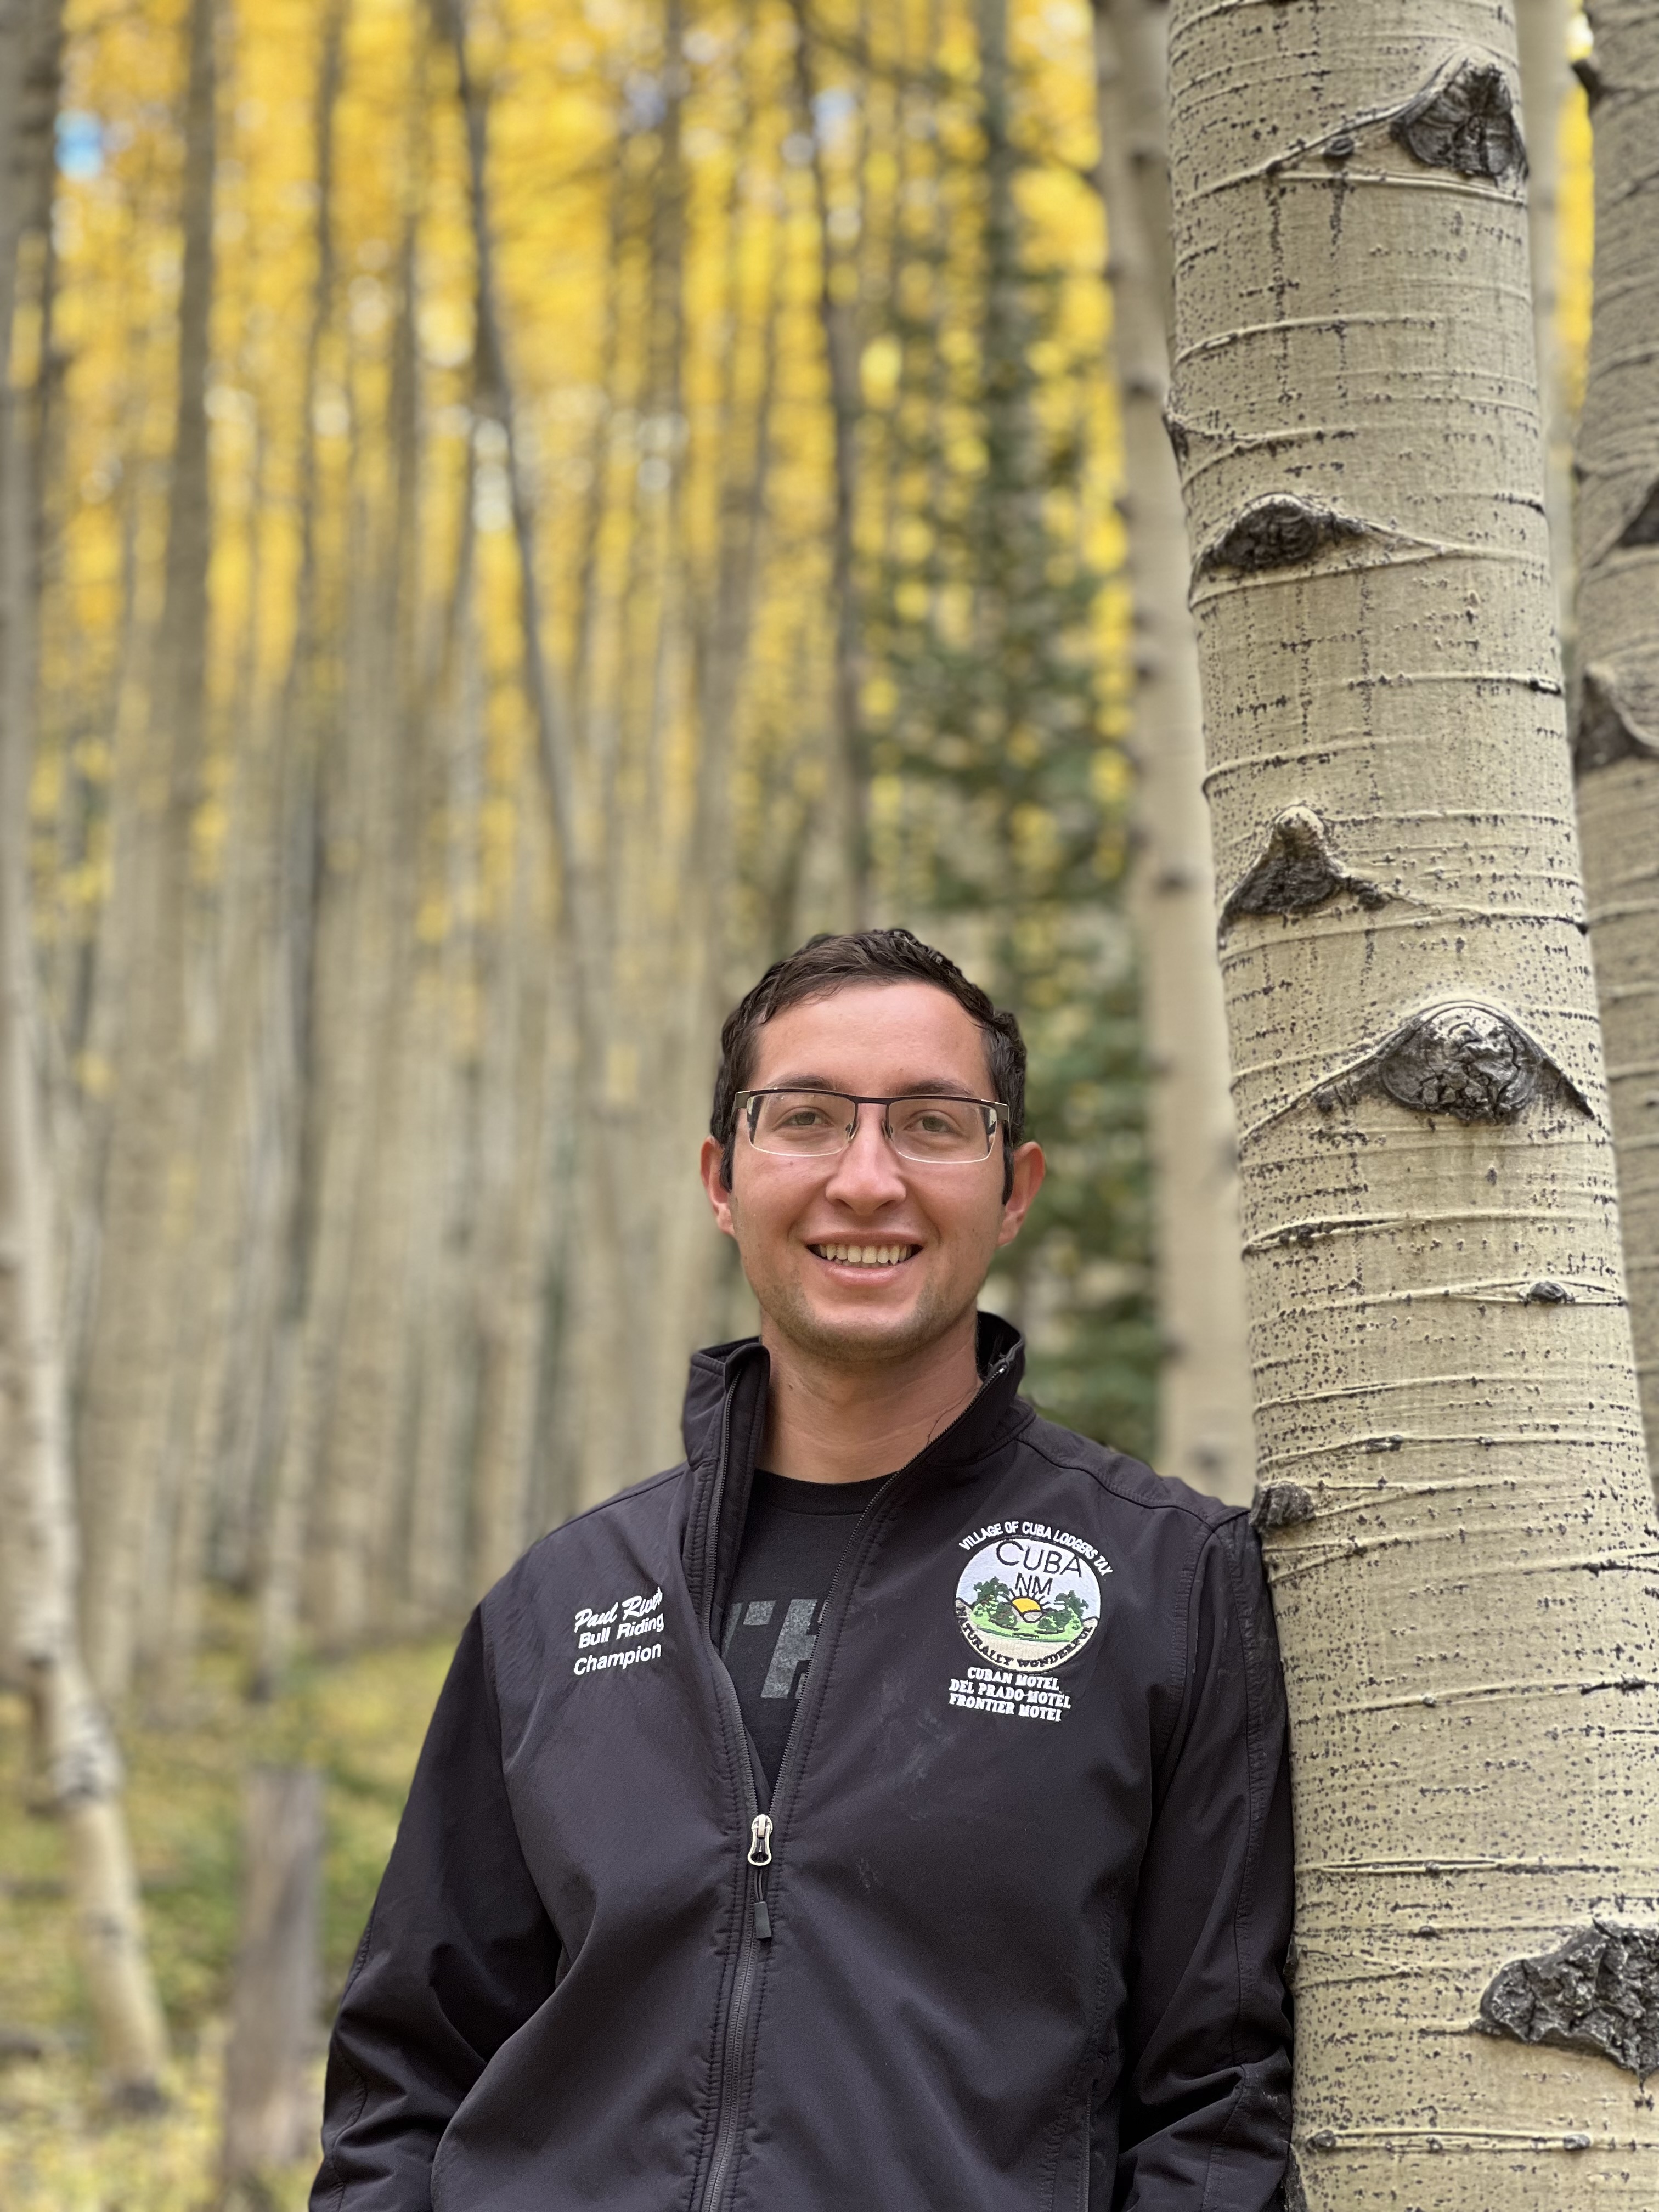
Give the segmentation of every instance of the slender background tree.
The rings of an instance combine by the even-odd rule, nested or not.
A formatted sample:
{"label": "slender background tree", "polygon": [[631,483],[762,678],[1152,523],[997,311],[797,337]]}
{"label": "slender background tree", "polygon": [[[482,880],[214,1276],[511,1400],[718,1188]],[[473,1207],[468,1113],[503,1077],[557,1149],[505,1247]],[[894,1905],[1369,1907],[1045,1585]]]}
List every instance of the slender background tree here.
{"label": "slender background tree", "polygon": [[1659,13],[1649,6],[1603,2],[1594,9],[1595,52],[1586,69],[1596,143],[1595,302],[1583,410],[1577,448],[1579,672],[1573,739],[1580,825],[1619,1171],[1626,1256],[1650,1466],[1659,1470],[1659,165],[1653,154],[1659,122]]}
{"label": "slender background tree", "polygon": [[[45,1128],[41,1017],[33,940],[28,843],[28,787],[34,731],[40,443],[49,356],[37,339],[32,378],[11,383],[0,403],[0,1463],[9,1533],[7,1606],[27,1703],[33,1765],[28,1784],[60,1819],[68,1844],[69,1888],[102,2069],[116,2103],[141,2111],[160,2104],[167,2038],[143,1947],[137,1887],[122,1808],[120,1760],[83,1662],[77,1612],[82,1553],[72,1488],[58,1303],[55,1179]],[[10,336],[20,308],[41,313],[42,246],[50,216],[52,137],[63,21],[54,0],[33,0],[0,17],[0,332]]]}
{"label": "slender background tree", "polygon": [[1203,744],[1196,645],[1185,602],[1188,562],[1178,477],[1162,424],[1169,384],[1167,326],[1173,305],[1167,151],[1164,131],[1167,9],[1161,0],[1095,0],[1100,179],[1109,230],[1113,359],[1121,407],[1125,511],[1133,592],[1133,738],[1136,773],[1136,883],[1154,1213],[1155,1271],[1161,1347],[1158,1466],[1202,1489],[1241,1502],[1251,1494],[1254,1460],[1237,1194],[1236,1144],[1215,928],[1214,875],[1202,788]]}

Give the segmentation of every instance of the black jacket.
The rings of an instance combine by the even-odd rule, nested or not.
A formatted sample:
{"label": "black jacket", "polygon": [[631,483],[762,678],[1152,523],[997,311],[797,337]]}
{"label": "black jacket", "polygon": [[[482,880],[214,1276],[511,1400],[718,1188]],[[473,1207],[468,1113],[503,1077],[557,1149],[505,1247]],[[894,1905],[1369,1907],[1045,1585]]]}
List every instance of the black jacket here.
{"label": "black jacket", "polygon": [[1245,1516],[1040,1419],[1017,1395],[1023,1352],[1006,1323],[981,1324],[988,1379],[970,1408],[885,1487],[859,1522],[836,1574],[770,1806],[716,1644],[764,1413],[766,1356],[750,1341],[696,1356],[686,1404],[687,1460],[542,1539],[487,1596],[465,1632],[332,2035],[316,2212],[1262,2212],[1277,2200],[1290,2119],[1286,2008],[1280,1972],[1291,1922],[1291,1841],[1282,1687],[1260,1564]]}

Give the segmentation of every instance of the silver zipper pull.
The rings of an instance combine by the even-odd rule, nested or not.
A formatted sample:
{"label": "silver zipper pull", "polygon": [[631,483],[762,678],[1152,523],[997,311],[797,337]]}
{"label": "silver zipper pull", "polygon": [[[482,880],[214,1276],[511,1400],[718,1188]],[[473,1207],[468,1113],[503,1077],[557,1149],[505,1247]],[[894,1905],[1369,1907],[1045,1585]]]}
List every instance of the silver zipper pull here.
{"label": "silver zipper pull", "polygon": [[774,1825],[769,1815],[758,1813],[752,1820],[750,1846],[747,1855],[748,1863],[754,1869],[752,1910],[755,1934],[759,1940],[769,1942],[773,1936],[770,1917],[764,1893],[765,1869],[772,1863],[771,1838]]}

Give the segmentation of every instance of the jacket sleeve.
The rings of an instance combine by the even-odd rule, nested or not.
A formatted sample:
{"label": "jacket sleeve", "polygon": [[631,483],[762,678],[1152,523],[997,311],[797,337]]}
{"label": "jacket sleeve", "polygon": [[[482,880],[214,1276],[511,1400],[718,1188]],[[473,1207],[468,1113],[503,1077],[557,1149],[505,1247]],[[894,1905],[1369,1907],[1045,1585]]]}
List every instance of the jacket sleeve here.
{"label": "jacket sleeve", "polygon": [[522,1856],[504,1784],[499,1717],[480,1614],[475,1612],[463,1636],[429,1727],[398,1832],[332,2032],[325,2081],[322,2163],[310,2199],[312,2212],[430,2212],[432,2164],[444,2129],[492,2056],[553,1990],[559,1942]]}
{"label": "jacket sleeve", "polygon": [[1142,1868],[1130,1953],[1115,2212],[1269,2212],[1279,2205],[1290,2128],[1290,2008],[1282,1973],[1291,1928],[1293,1863],[1285,1699],[1274,1629],[1255,1537],[1242,1515],[1214,1529],[1196,1565],[1188,1611],[1187,1686],[1159,1773],[1159,1792]]}

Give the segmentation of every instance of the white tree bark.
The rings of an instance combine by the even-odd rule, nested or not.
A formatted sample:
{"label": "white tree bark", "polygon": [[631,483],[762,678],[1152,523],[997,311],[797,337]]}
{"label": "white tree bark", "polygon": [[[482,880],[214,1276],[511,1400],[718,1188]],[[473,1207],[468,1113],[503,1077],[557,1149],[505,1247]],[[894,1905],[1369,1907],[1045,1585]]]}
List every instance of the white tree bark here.
{"label": "white tree bark", "polygon": [[[313,886],[297,880],[296,854],[310,848],[319,732],[314,722],[321,589],[318,538],[319,486],[314,415],[322,356],[333,310],[336,275],[333,230],[337,117],[349,0],[331,0],[322,33],[313,112],[316,173],[315,264],[302,376],[300,479],[296,503],[300,546],[294,633],[277,740],[285,757],[277,896],[284,931],[311,930]],[[296,1266],[299,1309],[283,1347],[282,1404],[275,1425],[274,1468],[264,1519],[258,1581],[254,1694],[270,1697],[279,1689],[290,1659],[300,1619],[306,1540],[324,1425],[332,1336],[313,1324],[313,1313],[323,1297],[334,1317],[341,1294],[303,1252]],[[298,949],[283,941],[274,960],[275,1067],[295,1079],[287,1087],[295,1122],[302,1117],[297,1058]],[[300,1143],[298,1128],[281,1131],[280,1202],[284,1241],[304,1246],[298,1230]],[[339,1160],[346,1131],[335,1131],[318,1167],[320,1211],[342,1204],[352,1184]],[[325,962],[326,948],[306,963],[314,972]]]}
{"label": "white tree bark", "polygon": [[1589,372],[1578,446],[1578,629],[1581,655],[1574,746],[1581,832],[1618,1160],[1626,1258],[1650,1467],[1659,1473],[1659,9],[1651,0],[1598,0],[1592,10],[1595,214],[1593,319]]}
{"label": "white tree bark", "polygon": [[1659,2199],[1659,2136],[1642,2078],[1655,2069],[1659,1689],[1650,1515],[1618,1245],[1611,1141],[1582,905],[1554,645],[1512,19],[1504,0],[1399,0],[1389,9],[1174,0],[1170,39],[1176,286],[1174,424],[1191,533],[1237,1110],[1264,1532],[1291,1702],[1298,1883],[1293,2203],[1312,2212],[1648,2212]]}
{"label": "white tree bark", "polygon": [[1569,659],[1574,631],[1573,507],[1571,471],[1572,441],[1559,339],[1559,141],[1564,100],[1570,86],[1569,33],[1573,9],[1571,0],[1517,0],[1516,16],[1523,131],[1528,156],[1528,227],[1534,330],[1545,438],[1546,495],[1563,659]]}
{"label": "white tree bark", "polygon": [[1169,378],[1165,310],[1168,249],[1157,228],[1167,203],[1167,167],[1155,132],[1164,100],[1159,34],[1165,10],[1152,0],[1095,0],[1101,187],[1106,210],[1113,320],[1110,349],[1119,391],[1125,514],[1134,603],[1133,749],[1138,781],[1136,889],[1148,1078],[1146,1114],[1152,1164],[1158,1306],[1164,1356],[1160,1373],[1158,1463],[1162,1471],[1233,1502],[1248,1502],[1255,1474],[1238,1224],[1236,1145],[1215,921],[1214,875],[1202,784],[1204,757],[1196,646],[1185,601],[1188,564],[1179,478],[1161,423]]}
{"label": "white tree bark", "polygon": [[517,833],[513,896],[498,927],[485,981],[480,1109],[480,1250],[474,1291],[478,1368],[471,1554],[473,1595],[482,1595],[512,1565],[535,1531],[529,1525],[548,1261],[552,1235],[549,1018],[551,992],[545,894],[549,884],[544,843],[526,819]]}
{"label": "white tree bark", "polygon": [[800,131],[810,142],[819,261],[818,304],[829,382],[833,430],[832,600],[835,628],[832,669],[833,754],[829,769],[840,847],[842,927],[861,930],[872,926],[868,807],[869,763],[860,695],[864,669],[856,542],[862,402],[857,270],[837,249],[822,132],[817,123],[818,77],[816,43],[822,33],[805,0],[792,0]]}
{"label": "white tree bark", "polygon": [[[413,186],[405,217],[389,394],[386,492],[365,501],[371,552],[361,655],[367,686],[352,724],[367,762],[360,825],[359,950],[353,967],[376,983],[357,1016],[368,1071],[362,1085],[374,1140],[359,1155],[361,1176],[325,1451],[327,1516],[333,1536],[319,1623],[328,1643],[341,1649],[392,1623],[394,1544],[404,1463],[409,1362],[411,1195],[428,1168],[418,1150],[418,1012],[414,1002],[419,844],[423,826],[421,780],[403,771],[406,759],[421,755],[422,709],[416,641],[420,607],[419,371],[416,338],[418,185]],[[423,46],[412,94],[408,175],[422,175],[425,128]]]}
{"label": "white tree bark", "polygon": [[106,1178],[100,1275],[77,1445],[82,1496],[88,1508],[84,1632],[92,1677],[106,1698],[124,1698],[132,1682],[143,1595],[168,1464],[167,1451],[196,1158],[192,1137],[198,1099],[189,1006],[191,919],[190,825],[198,797],[204,696],[210,518],[205,398],[213,283],[212,215],[216,80],[214,0],[192,0],[186,19],[181,217],[184,236],[176,403],[162,605],[146,725],[117,770],[132,783],[132,937],[126,951],[113,1116]]}
{"label": "white tree bark", "polygon": [[305,2156],[316,2142],[317,2124],[311,2064],[318,2042],[320,1971],[320,1899],[324,1839],[323,1777],[314,1769],[261,1766],[251,1772],[246,1784],[244,1889],[230,2039],[226,2060],[221,2176],[229,2204],[269,2205],[271,2171]]}
{"label": "white tree bark", "polygon": [[[33,757],[36,669],[33,455],[18,431],[19,395],[6,387],[0,398],[0,1495],[7,1528],[8,1614],[15,1656],[27,1689],[52,1803],[65,1828],[76,1931],[106,2075],[117,2104],[149,2110],[160,2104],[167,2039],[144,1950],[137,1887],[120,1801],[120,1765],[106,1721],[86,1679],[77,1638],[78,1533],[68,1455],[65,1393],[58,1323],[52,1161],[43,1135],[40,1029],[29,898],[27,794]],[[61,9],[53,0],[26,0],[0,15],[0,359],[9,358],[16,245],[28,210],[46,199],[41,179],[50,179]]]}

